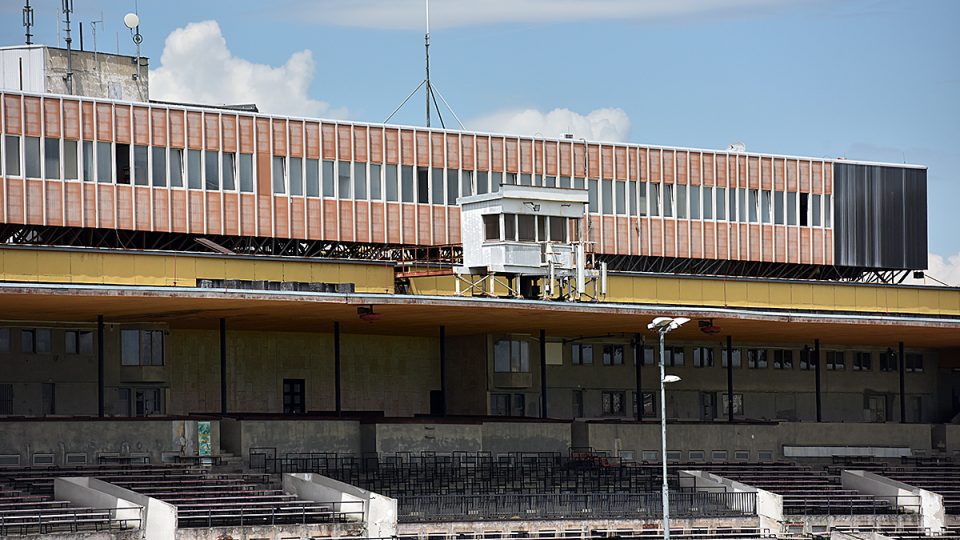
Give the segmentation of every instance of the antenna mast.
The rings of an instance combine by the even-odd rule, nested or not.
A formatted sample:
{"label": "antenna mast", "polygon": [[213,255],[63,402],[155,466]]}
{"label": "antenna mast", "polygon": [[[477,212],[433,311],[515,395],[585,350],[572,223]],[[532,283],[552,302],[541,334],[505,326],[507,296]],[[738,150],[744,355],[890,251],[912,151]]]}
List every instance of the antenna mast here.
{"label": "antenna mast", "polygon": [[31,33],[31,29],[34,24],[34,11],[30,4],[30,0],[26,0],[23,10],[23,26],[25,27],[26,45],[31,45],[33,34]]}
{"label": "antenna mast", "polygon": [[68,94],[73,94],[72,48],[71,43],[72,44],[70,22],[70,15],[73,10],[73,0],[62,0],[62,10],[65,16],[66,30],[65,40],[67,48],[67,71],[64,80],[66,81],[67,91]]}
{"label": "antenna mast", "polygon": [[431,89],[430,74],[429,51],[430,42],[429,21],[429,0],[425,0],[426,6],[426,22],[425,45],[426,71],[426,76],[425,80],[426,88],[425,96],[426,108],[426,127],[431,127],[430,111]]}

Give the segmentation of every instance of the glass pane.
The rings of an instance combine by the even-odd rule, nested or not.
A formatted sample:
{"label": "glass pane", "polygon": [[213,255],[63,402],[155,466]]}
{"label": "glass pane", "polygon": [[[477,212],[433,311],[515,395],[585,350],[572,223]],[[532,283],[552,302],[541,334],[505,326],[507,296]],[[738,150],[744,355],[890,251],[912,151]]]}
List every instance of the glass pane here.
{"label": "glass pane", "polygon": [[399,201],[399,190],[397,165],[386,165],[385,170],[386,197],[387,201]]}
{"label": "glass pane", "polygon": [[107,142],[96,142],[97,177],[97,181],[101,183],[109,183],[113,182],[113,173],[112,168],[113,164],[112,149],[111,143]]}
{"label": "glass pane", "polygon": [[60,156],[59,139],[48,138],[44,140],[44,178],[49,179],[60,179]]}
{"label": "glass pane", "polygon": [[784,205],[784,192],[773,192],[774,204],[774,222],[777,224],[785,224]]}
{"label": "glass pane", "polygon": [[360,200],[365,200],[367,197],[367,192],[366,163],[354,163],[354,198]]}
{"label": "glass pane", "polygon": [[78,173],[78,141],[66,140],[63,143],[64,154],[63,158],[64,164],[64,178],[68,180],[76,180],[79,178]]}
{"label": "glass pane", "polygon": [[812,197],[812,226],[821,226],[821,195],[815,193]]}
{"label": "glass pane", "polygon": [[761,192],[760,217],[762,223],[770,223],[771,196],[771,192],[765,190]]}
{"label": "glass pane", "polygon": [[615,184],[615,210],[617,215],[626,215],[626,182],[618,181]]}
{"label": "glass pane", "polygon": [[758,198],[758,190],[752,189],[749,190],[748,205],[748,219],[750,223],[757,223],[757,211],[759,203]]}
{"label": "glass pane", "polygon": [[431,173],[432,179],[431,183],[432,191],[431,202],[434,204],[444,204],[444,178],[443,169],[437,168],[432,168]]}
{"label": "glass pane", "polygon": [[40,164],[41,160],[40,151],[40,139],[36,137],[25,137],[25,176],[31,178],[41,178]]}
{"label": "glass pane", "polygon": [[401,171],[401,190],[402,202],[409,203],[414,202],[414,170],[412,166],[402,166]]}
{"label": "glass pane", "polygon": [[82,354],[88,354],[92,353],[93,347],[93,332],[87,331],[80,331],[79,334],[79,352]]}
{"label": "glass pane", "polygon": [[739,207],[739,221],[744,223],[748,221],[748,213],[747,194],[747,190],[743,188],[737,188],[738,201]]}
{"label": "glass pane", "polygon": [[306,196],[319,197],[320,195],[320,167],[318,159],[306,159]]}
{"label": "glass pane", "polygon": [[637,216],[637,182],[627,182],[628,190],[628,203],[629,215],[633,216]]}
{"label": "glass pane", "polygon": [[148,160],[148,147],[140,145],[134,145],[134,180],[136,185],[149,185],[150,182]]}
{"label": "glass pane", "polygon": [[326,160],[322,162],[322,177],[323,197],[335,197],[335,188],[336,184],[334,170],[334,162]]}
{"label": "glass pane", "polygon": [[369,182],[370,200],[381,200],[382,196],[382,185],[381,164],[370,164],[370,177]]}
{"label": "glass pane", "polygon": [[421,204],[427,204],[430,202],[429,197],[429,178],[428,169],[422,168],[416,169],[417,181],[416,187],[417,189],[417,202]]}
{"label": "glass pane", "polygon": [[94,166],[93,141],[82,141],[83,163],[83,181],[92,181],[95,179],[94,172]]}
{"label": "glass pane", "polygon": [[35,337],[36,335],[36,353],[50,353],[52,348],[52,333],[50,329],[41,328],[36,330]]}
{"label": "glass pane", "polygon": [[221,159],[222,165],[223,189],[232,191],[236,189],[236,154],[224,152]]}
{"label": "glass pane", "polygon": [[476,174],[476,190],[477,194],[484,194],[489,192],[489,181],[487,172],[483,171],[477,171]]}
{"label": "glass pane", "polygon": [[718,187],[714,190],[716,191],[715,197],[716,217],[717,220],[726,220],[726,188]]}
{"label": "glass pane", "polygon": [[793,192],[787,192],[787,225],[797,225],[797,193]]}
{"label": "glass pane", "polygon": [[673,203],[674,205],[673,196],[673,190],[674,186],[671,184],[663,184],[663,217],[673,217]]}
{"label": "glass pane", "polygon": [[192,189],[199,189],[203,186],[202,181],[201,154],[199,150],[188,150],[188,187]]}
{"label": "glass pane", "polygon": [[18,136],[10,135],[4,136],[5,166],[6,175],[11,176],[20,176],[20,145]]}
{"label": "glass pane", "polygon": [[738,208],[737,203],[737,199],[738,191],[743,191],[736,188],[728,188],[728,211],[729,221],[737,221],[737,212]]}
{"label": "glass pane", "polygon": [[459,196],[459,177],[457,169],[447,169],[446,173],[447,177],[446,180],[447,184],[446,203],[452,206],[457,204],[457,199]]}
{"label": "glass pane", "polygon": [[138,330],[121,330],[121,365],[130,366],[139,365],[139,361],[140,343]]}
{"label": "glass pane", "polygon": [[704,219],[713,219],[713,210],[714,206],[713,193],[713,187],[702,187],[703,194],[702,199],[703,201],[702,206]]}
{"label": "glass pane", "polygon": [[504,241],[516,241],[516,214],[503,214],[504,226]]}
{"label": "glass pane", "polygon": [[564,188],[571,188],[572,184],[571,183],[571,178],[568,176],[560,176],[559,179],[559,187]]}
{"label": "glass pane", "polygon": [[152,147],[152,185],[161,187],[166,186],[166,148],[162,147]]}
{"label": "glass pane", "polygon": [[[473,180],[472,182],[473,172],[471,171],[461,171],[461,189],[460,196],[464,197],[472,195],[473,191]],[[450,169],[452,170],[448,170],[448,177],[452,171],[455,175],[457,171]],[[453,204],[457,204],[455,200]]]}
{"label": "glass pane", "polygon": [[685,219],[687,216],[687,186],[682,184],[675,186],[676,194],[676,200],[677,210],[676,214],[678,218]]}
{"label": "glass pane", "polygon": [[207,151],[205,154],[205,186],[207,190],[215,191],[220,189],[220,162],[218,152],[214,151]]}
{"label": "glass pane", "polygon": [[598,180],[590,180],[588,190],[588,212],[596,213],[600,211],[600,208],[598,198]]}
{"label": "glass pane", "polygon": [[690,186],[689,189],[690,219],[700,219],[700,186]]}
{"label": "glass pane", "polygon": [[277,194],[282,194],[286,192],[286,188],[285,184],[286,180],[285,169],[286,163],[284,157],[274,156],[272,162],[272,180],[273,192]]}
{"label": "glass pane", "polygon": [[823,223],[825,227],[832,227],[832,218],[831,195],[829,194],[823,194]]}
{"label": "glass pane", "polygon": [[349,162],[339,162],[338,167],[338,191],[337,196],[341,199],[347,199],[351,197],[351,168]]}
{"label": "glass pane", "polygon": [[613,195],[613,180],[601,180],[601,201],[602,213],[607,214],[611,214],[614,212]]}
{"label": "glass pane", "polygon": [[495,372],[500,372],[502,373],[510,371],[510,341],[506,340],[498,340],[495,344],[494,350]]}
{"label": "glass pane", "polygon": [[240,191],[250,193],[254,191],[253,186],[253,154],[240,154],[239,159],[239,169]]}
{"label": "glass pane", "polygon": [[291,157],[289,160],[289,194],[297,196],[303,195],[302,158]]}
{"label": "glass pane", "polygon": [[170,156],[170,185],[173,187],[183,187],[183,150],[179,149],[171,149]]}

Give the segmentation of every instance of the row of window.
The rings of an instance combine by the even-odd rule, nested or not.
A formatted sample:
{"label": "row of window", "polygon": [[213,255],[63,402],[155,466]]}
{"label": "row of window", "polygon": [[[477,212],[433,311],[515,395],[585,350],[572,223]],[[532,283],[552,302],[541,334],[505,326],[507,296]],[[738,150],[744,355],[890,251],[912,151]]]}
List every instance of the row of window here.
{"label": "row of window", "polygon": [[[121,334],[121,365],[128,366],[148,365],[155,366],[163,366],[163,346],[165,332],[157,330],[122,329]],[[0,353],[9,353],[14,352],[13,336],[16,331],[19,337],[18,352],[29,354],[53,354],[53,328],[22,328],[18,329],[0,328]],[[63,353],[69,355],[86,355],[94,353],[94,332],[90,330],[67,329],[63,331],[64,346]]]}
{"label": "row of window", "polygon": [[[22,328],[18,330],[19,336],[19,352],[29,354],[51,354],[53,350],[53,334],[51,328]],[[69,355],[88,354],[93,353],[93,332],[82,330],[64,330],[64,353]],[[13,341],[14,333],[10,328],[0,328],[0,353],[9,353],[14,351]]]}
{"label": "row of window", "polygon": [[482,218],[484,228],[485,240],[490,241],[525,241],[548,242],[566,242],[569,234],[571,241],[576,241],[578,233],[577,227],[571,227],[567,218],[555,216],[540,216],[528,214],[484,214]]}
{"label": "row of window", "polygon": [[[733,367],[742,368],[742,357],[745,351],[747,367],[751,369],[794,369],[795,352],[799,370],[813,370],[817,367],[813,349],[808,347],[800,350],[759,348],[733,349],[732,354]],[[872,371],[876,355],[880,372],[898,371],[897,352],[889,349],[881,352],[828,350],[823,352],[824,362],[826,370],[845,371],[849,363],[851,371]],[[571,365],[592,365],[596,354],[604,366],[624,365],[625,344],[588,344],[572,343],[570,347]],[[690,347],[692,366],[698,368],[714,367],[717,348],[704,346]],[[687,358],[687,348],[680,346],[664,347],[664,364],[669,367],[683,367]],[[911,352],[905,354],[905,371],[919,373],[924,371],[923,354]],[[656,365],[659,354],[654,346],[644,346],[642,365]],[[721,367],[726,368],[728,364],[728,350],[721,348]]]}
{"label": "row of window", "polygon": [[[588,209],[593,213],[639,216],[655,216],[739,222],[831,227],[832,208],[830,195],[748,189],[590,179],[552,176],[418,167],[273,156],[271,181],[274,194],[446,205],[456,205],[458,197],[495,191],[502,184],[538,185],[589,190]],[[34,178],[79,180],[161,187],[184,187],[195,189],[253,192],[255,171],[253,154],[230,152],[193,150],[128,144],[31,137],[23,137],[23,166],[21,170],[20,136],[7,135],[3,138],[5,149],[5,171],[7,175]]]}

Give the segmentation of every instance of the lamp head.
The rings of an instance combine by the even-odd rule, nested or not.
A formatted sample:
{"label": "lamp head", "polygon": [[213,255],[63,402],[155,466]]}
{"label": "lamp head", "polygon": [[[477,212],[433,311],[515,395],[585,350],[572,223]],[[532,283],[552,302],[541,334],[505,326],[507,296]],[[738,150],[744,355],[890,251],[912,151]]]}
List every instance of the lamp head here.
{"label": "lamp head", "polygon": [[678,382],[682,380],[680,376],[669,374],[671,375],[665,375],[663,379],[663,382],[668,384]]}
{"label": "lamp head", "polygon": [[139,16],[135,13],[127,13],[123,18],[124,25],[128,28],[132,30],[139,26],[140,21]]}
{"label": "lamp head", "polygon": [[681,317],[674,318],[666,317],[657,317],[648,325],[648,329],[663,332],[669,332],[678,328],[689,321],[689,318]]}

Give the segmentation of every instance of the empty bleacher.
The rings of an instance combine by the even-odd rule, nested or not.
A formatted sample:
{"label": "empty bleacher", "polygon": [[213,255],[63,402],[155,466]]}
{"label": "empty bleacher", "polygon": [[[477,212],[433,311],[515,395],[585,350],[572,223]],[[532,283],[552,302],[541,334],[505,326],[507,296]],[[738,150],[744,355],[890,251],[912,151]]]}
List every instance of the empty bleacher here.
{"label": "empty bleacher", "polygon": [[[271,484],[270,476],[262,474],[227,474],[213,473],[201,467],[182,465],[102,465],[93,467],[29,468],[0,471],[0,484],[8,490],[15,491],[21,505],[28,505],[30,517],[41,524],[50,522],[42,516],[37,520],[39,512],[66,514],[67,504],[53,500],[53,485],[55,477],[74,476],[92,477],[174,505],[177,510],[178,526],[183,527],[237,526],[329,523],[361,519],[363,510],[360,504],[350,507],[297,499],[295,495],[286,493]],[[90,522],[94,528],[125,525],[107,522],[111,516],[94,511],[88,519],[102,518],[101,522]],[[72,518],[83,509],[68,508]],[[51,505],[49,509],[40,503]]]}
{"label": "empty bleacher", "polygon": [[707,463],[680,465],[673,465],[672,468],[683,468],[701,470],[740,482],[751,486],[778,494],[783,497],[784,514],[793,515],[857,515],[894,514],[899,512],[897,505],[919,505],[919,500],[907,501],[862,494],[842,487],[839,473],[833,470],[817,469],[811,466],[783,462],[779,463]]}
{"label": "empty bleacher", "polygon": [[95,508],[74,506],[68,501],[56,500],[53,495],[53,477],[48,478],[34,475],[32,470],[16,469],[0,470],[0,536],[24,535],[29,534],[78,533],[85,531],[96,531],[126,529],[140,526],[140,519],[119,518],[115,508]]}

